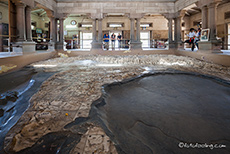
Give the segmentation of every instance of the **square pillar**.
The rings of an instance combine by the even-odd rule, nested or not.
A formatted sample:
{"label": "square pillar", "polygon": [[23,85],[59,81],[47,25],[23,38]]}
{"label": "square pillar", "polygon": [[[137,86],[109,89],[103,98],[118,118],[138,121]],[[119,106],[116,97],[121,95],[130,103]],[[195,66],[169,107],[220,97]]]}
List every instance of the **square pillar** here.
{"label": "square pillar", "polygon": [[[221,50],[222,42],[217,40],[216,38],[217,32],[216,24],[217,18],[217,6],[219,2],[217,0],[216,2],[212,2],[207,5],[208,11],[208,27],[206,28],[210,29],[210,36],[209,41],[200,41],[199,44],[200,49],[199,52],[214,53],[222,53]],[[203,9],[202,10],[203,12]],[[203,19],[203,16],[202,17]]]}
{"label": "square pillar", "polygon": [[98,19],[98,42],[102,43],[103,39],[102,32],[102,20],[104,19]]}
{"label": "square pillar", "polygon": [[208,27],[208,10],[207,6],[203,6],[202,9],[202,28],[205,29]]}
{"label": "square pillar", "polygon": [[217,11],[217,4],[215,3],[210,3],[208,6],[208,26],[210,29],[210,40],[213,41],[211,40],[216,40],[216,21],[217,17],[216,19]]}
{"label": "square pillar", "polygon": [[173,41],[173,19],[172,18],[168,18],[168,35],[169,39],[168,40],[169,49],[175,48],[175,45]]}
{"label": "square pillar", "polygon": [[135,20],[134,18],[130,18],[131,23],[130,32],[130,47],[129,45],[130,50],[142,50],[142,42],[140,40],[140,18],[137,18],[136,21],[136,37],[137,37],[135,40]]}
{"label": "square pillar", "polygon": [[137,18],[136,21],[136,41],[139,42],[140,42],[140,18]]}
{"label": "square pillar", "polygon": [[135,24],[135,20],[136,19],[132,18],[130,20],[130,27],[131,25],[130,30],[130,42],[134,42],[135,40],[135,33],[134,35],[135,31],[135,28],[134,30]]}
{"label": "square pillar", "polygon": [[16,11],[17,15],[16,13],[17,30],[18,38],[17,37],[17,42],[21,42],[26,41],[25,25],[25,4],[21,3],[16,3]]}
{"label": "square pillar", "polygon": [[181,39],[182,27],[181,22],[182,16],[177,16],[174,20],[174,40],[175,48],[179,49],[183,49],[184,47],[184,45]]}
{"label": "square pillar", "polygon": [[60,28],[59,26],[59,31],[60,39],[56,46],[58,50],[64,50],[65,49],[64,38],[64,22],[65,18],[60,18],[59,20]]}
{"label": "square pillar", "polygon": [[[103,39],[102,36],[102,19],[93,19],[92,27],[93,33],[93,39],[91,45],[92,43],[92,46],[91,51],[102,50]],[[98,41],[97,38],[97,22],[98,24]]]}
{"label": "square pillar", "polygon": [[27,6],[26,9],[26,40],[28,41],[32,41],[32,37],[31,22],[31,7]]}
{"label": "square pillar", "polygon": [[53,16],[49,16],[50,22],[50,40],[48,46],[50,47],[48,47],[50,51],[54,51],[56,47],[57,34],[56,30],[57,32],[56,28],[57,30],[57,24],[56,20]]}
{"label": "square pillar", "polygon": [[15,3],[16,7],[16,15],[17,33],[17,37],[18,37],[16,42],[14,42],[13,52],[22,52],[23,54],[34,53],[35,53],[35,42],[32,42],[31,22],[31,9],[30,7],[26,7],[26,5],[22,3]]}

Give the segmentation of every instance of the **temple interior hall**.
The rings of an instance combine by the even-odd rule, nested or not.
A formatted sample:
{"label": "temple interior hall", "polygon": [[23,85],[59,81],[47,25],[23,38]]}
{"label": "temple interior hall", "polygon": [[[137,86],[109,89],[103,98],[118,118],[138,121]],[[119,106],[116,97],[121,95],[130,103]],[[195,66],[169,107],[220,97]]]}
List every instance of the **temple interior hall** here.
{"label": "temple interior hall", "polygon": [[230,149],[230,0],[224,0],[0,0],[0,154],[230,154]]}

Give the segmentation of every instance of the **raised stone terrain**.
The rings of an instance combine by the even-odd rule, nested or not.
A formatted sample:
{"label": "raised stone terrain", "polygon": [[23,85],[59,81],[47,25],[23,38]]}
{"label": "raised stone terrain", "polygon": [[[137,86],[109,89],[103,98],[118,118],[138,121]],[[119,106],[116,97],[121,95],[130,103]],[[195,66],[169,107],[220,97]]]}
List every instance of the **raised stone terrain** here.
{"label": "raised stone terrain", "polygon": [[[92,103],[100,98],[103,92],[102,85],[120,81],[136,77],[144,73],[162,71],[173,69],[189,72],[194,72],[208,75],[212,75],[226,80],[230,80],[230,68],[208,63],[194,59],[186,57],[159,55],[151,55],[147,56],[83,56],[67,58],[56,58],[30,65],[39,70],[43,69],[46,72],[57,72],[56,74],[44,82],[38,93],[33,96],[30,101],[31,105],[18,122],[8,133],[5,139],[5,150],[9,152],[11,151],[18,152],[22,150],[28,151],[31,149],[25,149],[33,146],[33,150],[39,145],[41,145],[48,135],[56,132],[64,136],[72,136],[72,140],[77,139],[70,144],[63,142],[64,145],[68,147],[67,152],[70,153],[90,153],[94,152],[99,153],[117,153],[115,148],[116,144],[111,141],[102,128],[93,122],[81,123],[81,118],[86,119],[88,118],[91,108]],[[74,121],[81,125],[75,129],[66,126]],[[56,152],[61,149],[62,145],[57,144],[53,145],[51,143],[50,147],[56,148]],[[42,148],[47,149],[47,145],[43,145]],[[52,151],[52,148],[48,149]],[[42,151],[42,149],[36,151]]]}

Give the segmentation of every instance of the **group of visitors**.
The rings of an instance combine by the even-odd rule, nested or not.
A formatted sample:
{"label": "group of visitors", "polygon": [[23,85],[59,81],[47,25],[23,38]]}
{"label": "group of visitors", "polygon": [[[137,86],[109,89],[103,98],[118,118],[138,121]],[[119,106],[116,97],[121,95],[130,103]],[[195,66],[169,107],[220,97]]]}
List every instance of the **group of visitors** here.
{"label": "group of visitors", "polygon": [[201,34],[201,30],[199,27],[198,30],[197,30],[193,28],[191,28],[189,34],[187,34],[187,35],[189,39],[184,42],[186,43],[190,43],[188,44],[192,45],[192,50],[193,52],[196,46],[199,50],[198,40],[199,42]]}
{"label": "group of visitors", "polygon": [[[114,33],[111,35],[111,42],[112,50],[116,49],[115,48],[115,42],[117,38],[118,42],[118,46],[120,50],[121,46],[122,35],[119,33],[117,37],[116,36]],[[108,33],[104,34],[103,40],[104,42],[104,48],[107,50],[109,50],[109,43],[110,37]]]}

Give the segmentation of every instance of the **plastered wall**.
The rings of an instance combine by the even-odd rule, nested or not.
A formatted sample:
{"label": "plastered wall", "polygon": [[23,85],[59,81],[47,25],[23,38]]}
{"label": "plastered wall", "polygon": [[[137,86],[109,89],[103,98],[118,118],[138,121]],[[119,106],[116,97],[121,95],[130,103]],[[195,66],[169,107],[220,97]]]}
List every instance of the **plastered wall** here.
{"label": "plastered wall", "polygon": [[4,4],[0,3],[0,11],[2,14],[2,19],[0,19],[0,23],[9,23],[9,17],[8,10],[8,6]]}

